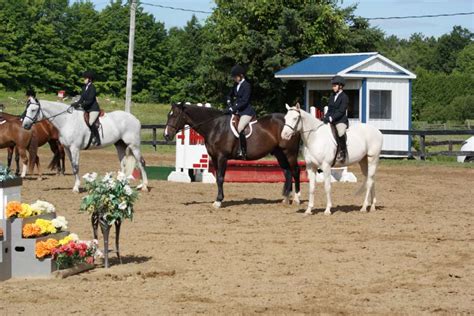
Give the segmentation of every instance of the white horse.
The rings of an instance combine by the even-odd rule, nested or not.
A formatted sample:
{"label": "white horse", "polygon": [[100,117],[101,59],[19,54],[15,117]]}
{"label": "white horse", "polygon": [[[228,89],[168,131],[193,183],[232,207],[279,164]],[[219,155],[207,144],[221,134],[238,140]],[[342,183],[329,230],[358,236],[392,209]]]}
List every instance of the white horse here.
{"label": "white horse", "polygon": [[[91,132],[84,119],[84,112],[73,108],[69,105],[62,103],[43,100],[39,104],[35,103],[31,103],[27,109],[26,115],[23,121],[23,128],[30,129],[33,124],[39,121],[47,119],[58,129],[60,136],[60,141],[64,146],[67,154],[71,162],[73,173],[75,177],[74,192],[79,192],[80,183],[79,170],[79,164],[80,150],[87,148],[90,141]],[[116,147],[122,171],[129,175],[131,172],[136,162],[138,162],[142,177],[142,190],[147,191],[148,182],[140,149],[141,137],[140,138],[141,123],[136,117],[129,113],[122,111],[114,111],[100,118],[101,128],[99,132],[101,136],[101,147],[92,146],[89,148],[93,149],[100,148],[112,145]]]}
{"label": "white horse", "polygon": [[[332,206],[330,193],[331,187],[331,169],[336,153],[336,141],[329,126],[303,110],[302,110],[298,104],[294,107],[290,107],[286,105],[288,111],[285,117],[285,125],[282,131],[282,138],[289,139],[296,133],[300,133],[305,147],[304,153],[309,180],[309,200],[307,209],[304,214],[312,214],[312,209],[314,205],[314,195],[316,180],[316,173],[318,167],[322,169],[324,176],[324,183],[327,199],[327,203],[324,215],[330,215]],[[375,211],[375,202],[376,204],[374,177],[378,164],[383,142],[383,138],[382,134],[379,130],[372,126],[364,124],[358,124],[350,127],[347,131],[347,146],[348,156],[344,164],[336,163],[336,166],[346,166],[359,163],[363,174],[366,178],[365,185],[367,190],[361,212],[367,212],[367,205],[371,205],[370,211]]]}

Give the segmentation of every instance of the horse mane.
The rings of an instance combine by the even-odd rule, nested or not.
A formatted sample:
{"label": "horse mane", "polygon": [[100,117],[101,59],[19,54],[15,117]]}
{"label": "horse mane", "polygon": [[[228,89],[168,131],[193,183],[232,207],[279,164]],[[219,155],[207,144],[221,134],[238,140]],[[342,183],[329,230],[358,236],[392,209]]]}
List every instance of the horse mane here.
{"label": "horse mane", "polygon": [[198,120],[203,120],[215,117],[218,117],[223,115],[222,111],[216,108],[207,107],[201,106],[199,106],[195,104],[182,104],[182,106],[185,112],[189,112],[193,114],[193,118],[197,119]]}

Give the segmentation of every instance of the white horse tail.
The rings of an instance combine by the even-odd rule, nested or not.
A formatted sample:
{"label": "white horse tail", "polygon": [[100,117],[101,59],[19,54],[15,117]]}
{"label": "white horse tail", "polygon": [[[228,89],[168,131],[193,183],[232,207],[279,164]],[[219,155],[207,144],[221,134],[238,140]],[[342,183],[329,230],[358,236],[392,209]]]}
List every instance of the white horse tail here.
{"label": "white horse tail", "polygon": [[126,156],[125,154],[123,165],[124,163],[124,172],[127,177],[132,175],[133,172],[136,167],[137,163],[137,162],[130,148],[128,146],[126,149]]}

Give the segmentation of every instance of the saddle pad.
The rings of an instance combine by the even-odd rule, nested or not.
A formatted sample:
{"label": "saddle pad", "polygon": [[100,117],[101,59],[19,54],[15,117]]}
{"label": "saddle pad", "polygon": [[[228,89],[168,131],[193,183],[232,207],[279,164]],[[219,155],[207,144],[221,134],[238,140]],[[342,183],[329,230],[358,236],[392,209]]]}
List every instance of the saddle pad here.
{"label": "saddle pad", "polygon": [[[230,121],[230,127],[232,132],[236,138],[239,138],[239,134],[237,130],[237,127],[240,120],[240,116],[232,114]],[[253,125],[259,121],[254,117],[253,117],[251,121],[246,127],[244,130],[244,135],[245,133],[246,138],[248,138],[252,135],[253,131]]]}

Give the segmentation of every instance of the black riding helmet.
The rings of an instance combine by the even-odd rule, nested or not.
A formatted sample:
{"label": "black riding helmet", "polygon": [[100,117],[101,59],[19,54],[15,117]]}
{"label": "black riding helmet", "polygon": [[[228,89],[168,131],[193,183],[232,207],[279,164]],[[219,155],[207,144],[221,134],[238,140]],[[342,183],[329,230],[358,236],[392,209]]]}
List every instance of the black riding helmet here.
{"label": "black riding helmet", "polygon": [[233,77],[238,76],[245,75],[245,69],[240,65],[235,65],[231,70],[231,76]]}
{"label": "black riding helmet", "polygon": [[343,77],[338,75],[338,76],[333,77],[331,81],[331,84],[337,84],[343,86],[345,85],[345,79]]}
{"label": "black riding helmet", "polygon": [[26,90],[25,96],[30,97],[36,98],[36,91],[35,93],[34,89],[30,88]]}
{"label": "black riding helmet", "polygon": [[95,80],[94,79],[94,73],[91,71],[85,71],[83,74],[83,78],[86,78],[90,80],[91,81]]}

